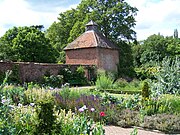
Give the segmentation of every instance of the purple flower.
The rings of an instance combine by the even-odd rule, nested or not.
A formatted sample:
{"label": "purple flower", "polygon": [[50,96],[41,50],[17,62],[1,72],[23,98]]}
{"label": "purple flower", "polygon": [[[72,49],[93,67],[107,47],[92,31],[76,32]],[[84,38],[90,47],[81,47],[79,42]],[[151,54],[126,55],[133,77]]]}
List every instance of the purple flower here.
{"label": "purple flower", "polygon": [[5,103],[9,103],[11,101],[8,99],[2,99],[1,102],[3,105]]}
{"label": "purple flower", "polygon": [[6,99],[2,99],[1,103],[3,104],[8,101]]}

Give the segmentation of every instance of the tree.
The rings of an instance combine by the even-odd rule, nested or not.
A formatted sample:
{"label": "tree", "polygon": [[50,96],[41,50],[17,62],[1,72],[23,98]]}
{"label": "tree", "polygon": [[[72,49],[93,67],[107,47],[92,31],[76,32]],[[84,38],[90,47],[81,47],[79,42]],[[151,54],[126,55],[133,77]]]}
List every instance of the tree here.
{"label": "tree", "polygon": [[134,44],[133,49],[134,63],[137,68],[138,67],[142,65],[147,65],[153,66],[151,64],[156,62],[160,62],[167,56],[173,58],[173,59],[180,54],[180,39],[178,38],[173,38],[172,36],[168,37],[165,37],[161,35],[155,35],[155,34],[150,36],[145,40],[140,43],[141,44],[135,45]]}
{"label": "tree", "polygon": [[54,22],[49,28],[47,31],[46,35],[50,40],[52,45],[54,46],[61,52],[66,45],[71,42],[85,31],[85,25],[91,20],[95,21],[99,26],[99,30],[109,39],[117,44],[121,44],[123,40],[124,41],[136,40],[136,34],[134,30],[133,29],[135,25],[135,21],[134,16],[136,15],[137,9],[138,8],[131,7],[128,3],[123,0],[82,0],[80,4],[78,5],[76,9],[72,9],[60,14],[58,20],[58,22]]}
{"label": "tree", "polygon": [[178,38],[178,30],[176,28],[174,31],[174,38]]}
{"label": "tree", "polygon": [[55,62],[55,56],[57,53],[55,49],[50,45],[49,40],[45,38],[44,33],[41,31],[39,30],[43,27],[42,26],[38,27],[33,26],[31,27],[15,27],[7,31],[4,35],[0,40],[1,47],[0,48],[2,48],[0,51],[0,58],[3,60],[20,61],[39,62]]}

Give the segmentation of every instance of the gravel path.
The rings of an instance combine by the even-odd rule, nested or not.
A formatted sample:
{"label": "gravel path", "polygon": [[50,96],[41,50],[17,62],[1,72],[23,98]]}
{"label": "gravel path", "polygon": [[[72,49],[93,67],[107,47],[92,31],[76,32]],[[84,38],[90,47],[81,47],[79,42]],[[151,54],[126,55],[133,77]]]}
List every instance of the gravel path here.
{"label": "gravel path", "polygon": [[[105,131],[105,135],[130,135],[130,134],[133,130],[133,128],[123,128],[115,126],[106,126],[104,127]],[[140,129],[138,129],[138,135],[166,135],[162,133],[161,132],[149,131],[148,131]]]}

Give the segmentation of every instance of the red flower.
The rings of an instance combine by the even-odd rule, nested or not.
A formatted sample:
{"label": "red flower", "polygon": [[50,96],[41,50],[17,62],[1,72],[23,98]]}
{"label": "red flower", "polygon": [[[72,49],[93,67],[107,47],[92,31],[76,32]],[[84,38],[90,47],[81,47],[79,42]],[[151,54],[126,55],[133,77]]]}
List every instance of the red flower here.
{"label": "red flower", "polygon": [[104,112],[100,112],[100,116],[103,117],[105,116],[105,113]]}

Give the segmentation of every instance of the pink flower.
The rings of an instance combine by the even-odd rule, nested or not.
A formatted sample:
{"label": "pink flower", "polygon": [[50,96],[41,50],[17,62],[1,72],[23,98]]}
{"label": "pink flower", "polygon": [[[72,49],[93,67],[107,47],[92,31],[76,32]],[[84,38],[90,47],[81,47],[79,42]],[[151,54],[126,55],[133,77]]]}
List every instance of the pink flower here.
{"label": "pink flower", "polygon": [[105,113],[104,112],[100,112],[100,116],[103,117],[105,116]]}

